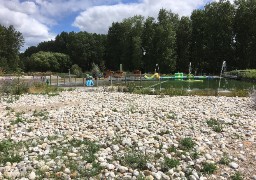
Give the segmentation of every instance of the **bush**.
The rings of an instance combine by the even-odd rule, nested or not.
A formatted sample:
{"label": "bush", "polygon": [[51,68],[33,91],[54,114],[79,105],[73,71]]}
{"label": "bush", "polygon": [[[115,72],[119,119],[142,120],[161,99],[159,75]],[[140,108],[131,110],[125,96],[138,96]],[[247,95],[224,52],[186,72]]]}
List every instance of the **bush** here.
{"label": "bush", "polygon": [[9,80],[3,81],[0,85],[0,93],[4,94],[13,95],[20,95],[28,92],[29,86],[29,84],[20,80],[21,79],[15,79],[13,80]]}
{"label": "bush", "polygon": [[168,170],[178,166],[180,163],[180,161],[176,159],[171,159],[167,157],[166,158],[165,156],[164,161],[161,166],[162,171],[167,172]]}
{"label": "bush", "polygon": [[206,174],[212,174],[217,170],[217,166],[213,163],[203,163],[203,167],[201,171]]}
{"label": "bush", "polygon": [[76,75],[77,77],[81,77],[82,73],[82,69],[76,64],[74,64],[73,66],[72,64],[71,70],[70,68],[71,73]]}
{"label": "bush", "polygon": [[147,169],[147,166],[146,165],[148,161],[148,157],[142,153],[134,150],[131,151],[127,153],[122,157],[119,158],[121,162],[122,165],[130,167],[136,169],[143,170]]}
{"label": "bush", "polygon": [[193,139],[189,137],[190,138],[187,138],[181,139],[180,144],[180,148],[183,150],[189,150],[193,149],[196,144],[193,140]]}

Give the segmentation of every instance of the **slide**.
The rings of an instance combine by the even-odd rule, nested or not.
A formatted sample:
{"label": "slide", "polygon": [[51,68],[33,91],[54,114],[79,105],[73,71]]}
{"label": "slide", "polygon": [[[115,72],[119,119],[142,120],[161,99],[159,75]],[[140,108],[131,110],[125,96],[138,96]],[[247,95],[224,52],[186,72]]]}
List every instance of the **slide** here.
{"label": "slide", "polygon": [[146,80],[147,79],[155,79],[153,78],[158,79],[160,79],[160,75],[157,73],[156,73],[151,76],[150,77],[146,75],[144,76]]}

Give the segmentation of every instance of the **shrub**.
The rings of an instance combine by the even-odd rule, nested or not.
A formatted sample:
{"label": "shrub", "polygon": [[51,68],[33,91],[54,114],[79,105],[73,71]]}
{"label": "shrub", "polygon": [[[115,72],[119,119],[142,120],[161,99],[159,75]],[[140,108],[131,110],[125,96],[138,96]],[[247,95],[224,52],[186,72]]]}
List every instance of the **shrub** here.
{"label": "shrub", "polygon": [[201,171],[206,174],[212,174],[217,170],[217,166],[213,163],[203,163],[203,167]]}
{"label": "shrub", "polygon": [[170,169],[171,169],[178,166],[180,163],[180,161],[176,159],[171,158],[173,159],[171,159],[167,157],[166,158],[165,156],[164,161],[161,165],[161,167],[162,171],[166,172],[167,171]]}
{"label": "shrub", "polygon": [[130,167],[134,169],[144,170],[148,168],[147,167],[146,165],[148,161],[148,157],[144,154],[140,152],[132,150],[132,151],[127,153],[122,157],[120,157],[120,160],[122,165]]}
{"label": "shrub", "polygon": [[234,180],[243,180],[243,177],[240,172],[236,172],[235,174],[231,176],[231,179]]}
{"label": "shrub", "polygon": [[28,87],[29,87],[28,83],[26,83],[22,81],[19,79],[16,79],[12,80],[7,80],[3,81],[1,85],[0,86],[0,92],[4,94],[19,95],[24,94],[22,93],[27,93],[28,91]]}
{"label": "shrub", "polygon": [[184,150],[191,150],[193,147],[194,149],[195,143],[192,138],[188,137],[190,138],[184,138],[181,140],[180,141],[180,148]]}

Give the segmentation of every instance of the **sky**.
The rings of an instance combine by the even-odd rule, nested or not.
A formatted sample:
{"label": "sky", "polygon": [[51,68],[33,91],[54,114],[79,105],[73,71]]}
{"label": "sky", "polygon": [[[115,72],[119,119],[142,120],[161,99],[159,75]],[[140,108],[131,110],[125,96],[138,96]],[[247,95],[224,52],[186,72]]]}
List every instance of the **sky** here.
{"label": "sky", "polygon": [[6,26],[12,25],[23,34],[25,41],[24,47],[22,49],[23,52],[27,47],[34,46],[43,41],[54,40],[55,37],[62,32],[81,31],[86,31],[90,33],[99,33],[106,34],[112,22],[120,22],[125,18],[131,17],[135,15],[142,15],[145,17],[151,16],[157,18],[158,13],[161,8],[172,10],[172,12],[177,13],[181,16],[189,16],[194,9],[202,8],[205,4],[216,0],[0,0],[0,24]]}

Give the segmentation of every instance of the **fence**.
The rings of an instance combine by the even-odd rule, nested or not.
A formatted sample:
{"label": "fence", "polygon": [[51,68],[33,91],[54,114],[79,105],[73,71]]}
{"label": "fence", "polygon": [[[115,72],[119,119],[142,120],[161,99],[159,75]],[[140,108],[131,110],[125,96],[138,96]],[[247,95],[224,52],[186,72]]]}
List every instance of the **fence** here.
{"label": "fence", "polygon": [[[4,82],[4,81],[8,81],[19,80],[23,82],[33,83],[34,82],[41,82],[46,83],[53,86],[64,87],[82,87],[86,86],[86,80],[88,80],[84,77],[79,78],[74,75],[60,75],[62,76],[56,75],[49,75],[47,76],[1,76],[0,79],[0,84]],[[131,82],[140,82],[144,80],[145,79],[143,75],[141,74],[125,74],[121,76],[111,75],[107,78],[103,78],[93,79],[94,83],[94,86],[103,86],[122,85],[124,86]]]}

